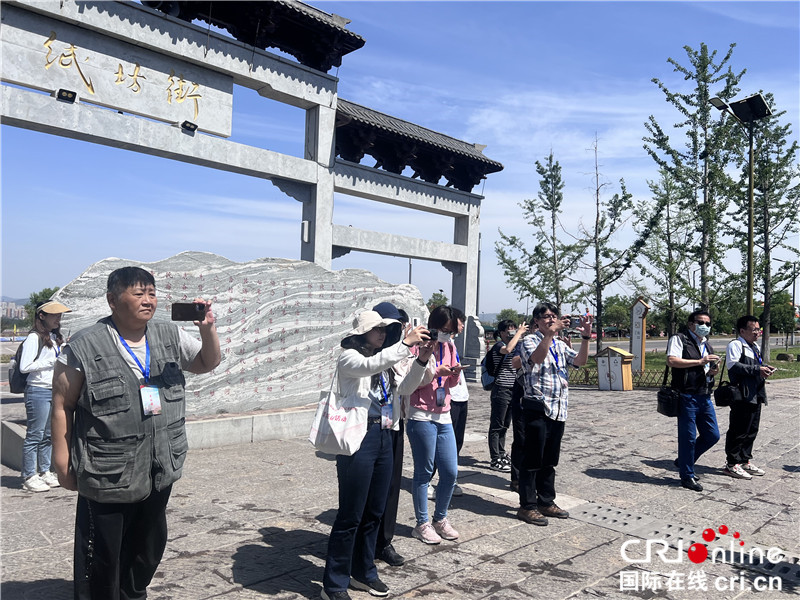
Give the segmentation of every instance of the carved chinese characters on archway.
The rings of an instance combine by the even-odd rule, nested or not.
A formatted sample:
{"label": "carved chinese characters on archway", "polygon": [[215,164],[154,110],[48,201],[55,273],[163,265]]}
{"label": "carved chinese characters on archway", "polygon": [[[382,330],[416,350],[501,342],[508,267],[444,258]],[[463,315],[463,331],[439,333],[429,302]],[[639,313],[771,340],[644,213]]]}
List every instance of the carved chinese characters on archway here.
{"label": "carved chinese characters on archway", "polygon": [[62,90],[70,92],[80,101],[172,123],[193,122],[201,130],[230,137],[232,113],[232,78],[178,59],[158,54],[112,38],[97,36],[81,28],[41,17],[33,19],[30,13],[11,6],[4,6],[4,22],[15,26],[4,28],[2,79],[15,84],[51,92]]}

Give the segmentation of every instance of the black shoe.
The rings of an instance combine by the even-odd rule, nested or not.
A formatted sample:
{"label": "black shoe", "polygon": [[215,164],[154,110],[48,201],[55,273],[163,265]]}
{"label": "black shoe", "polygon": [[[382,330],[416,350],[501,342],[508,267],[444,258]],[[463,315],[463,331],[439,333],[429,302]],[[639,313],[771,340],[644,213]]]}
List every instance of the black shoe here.
{"label": "black shoe", "polygon": [[321,592],[321,598],[324,600],[352,600],[348,593],[346,591],[334,592],[327,592],[323,589]]}
{"label": "black shoe", "polygon": [[[679,463],[677,457],[673,462],[674,465],[679,472],[680,470]],[[699,478],[695,473],[694,479],[699,482]]]}
{"label": "black shoe", "polygon": [[698,492],[704,491],[702,485],[698,482],[696,478],[690,478],[688,479],[682,479],[681,482],[682,487]]}
{"label": "black shoe", "polygon": [[404,557],[398,554],[391,544],[388,544],[382,551],[378,553],[377,558],[384,561],[386,563],[391,566],[402,566],[405,561]]}
{"label": "black shoe", "polygon": [[378,597],[384,597],[389,595],[389,589],[377,576],[375,579],[368,582],[363,582],[351,577],[350,584],[353,588],[369,592],[370,595]]}

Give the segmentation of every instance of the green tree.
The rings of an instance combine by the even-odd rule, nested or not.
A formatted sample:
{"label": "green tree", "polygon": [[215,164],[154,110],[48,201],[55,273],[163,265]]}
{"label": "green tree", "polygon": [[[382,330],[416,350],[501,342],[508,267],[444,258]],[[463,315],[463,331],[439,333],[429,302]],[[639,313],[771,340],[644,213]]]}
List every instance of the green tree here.
{"label": "green tree", "polygon": [[[781,111],[753,123],[754,145],[754,251],[753,264],[754,280],[761,280],[761,291],[764,300],[763,304],[762,325],[764,332],[761,342],[762,352],[767,353],[772,320],[773,295],[791,282],[793,276],[791,263],[786,262],[773,273],[773,253],[777,250],[783,250],[793,254],[796,260],[800,254],[795,246],[786,242],[800,231],[798,220],[800,204],[800,169],[797,162],[798,154],[798,141],[791,141],[791,125],[779,123],[786,111]],[[749,152],[741,152],[737,165],[743,170],[731,217],[734,237],[740,248],[747,248],[747,223],[741,216],[747,214],[749,199]],[[774,101],[772,94],[764,94],[768,105],[773,105]],[[743,253],[742,261],[746,264],[747,254]],[[744,143],[740,143],[742,150],[748,146]]]}
{"label": "green tree", "polygon": [[559,218],[562,210],[564,183],[561,176],[561,167],[551,151],[544,164],[536,161],[536,170],[540,177],[539,185],[540,189],[536,199],[526,199],[519,204],[527,223],[533,227],[534,246],[528,249],[519,237],[505,234],[499,230],[501,240],[496,243],[495,250],[500,265],[509,284],[517,293],[520,300],[526,297],[539,300],[544,299],[552,300],[560,309],[563,303],[569,302],[580,284],[571,279],[574,262],[577,258],[578,245],[563,242],[560,233],[566,233]]}
{"label": "green tree", "polygon": [[29,297],[29,301],[25,304],[25,308],[27,315],[25,321],[26,326],[31,327],[35,316],[35,312],[37,304],[50,300],[60,288],[56,287],[54,288],[45,288],[38,292],[32,292]]}
{"label": "green tree", "polygon": [[[794,313],[791,295],[784,291],[773,293],[772,302],[772,313],[771,326],[774,331],[787,333],[792,331],[794,324]],[[766,325],[762,319],[762,326],[764,329],[764,336],[767,336]]]}
{"label": "green tree", "polygon": [[517,324],[521,323],[525,317],[512,308],[505,308],[500,311],[497,315],[496,324],[503,320],[510,320]]}
{"label": "green tree", "polygon": [[604,303],[604,320],[609,326],[613,326],[619,329],[630,330],[631,313],[630,309],[634,302],[630,298],[618,295],[614,295],[607,298]]}
{"label": "green tree", "polygon": [[[687,251],[691,237],[691,214],[680,211],[679,190],[675,180],[668,170],[661,168],[659,181],[647,181],[654,199],[642,202],[634,209],[635,221],[634,229],[639,232],[654,211],[662,211],[663,218],[656,222],[636,262],[643,280],[632,275],[627,283],[635,290],[635,295],[648,298],[650,305],[657,311],[664,311],[665,319],[659,331],[663,330],[670,336],[676,333],[680,322],[679,313],[686,305],[691,293],[689,273],[692,265]],[[644,281],[658,282],[651,291]]]}
{"label": "green tree", "polygon": [[427,306],[430,311],[439,306],[445,306],[449,304],[449,300],[442,290],[433,293],[427,302]]}
{"label": "green tree", "polygon": [[700,271],[700,305],[707,309],[711,302],[711,289],[716,286],[714,275],[728,277],[721,262],[726,248],[719,240],[719,221],[727,206],[733,183],[725,171],[732,157],[731,124],[725,121],[714,121],[712,111],[717,112],[709,103],[712,87],[718,84],[722,87],[714,94],[725,100],[733,98],[739,91],[738,84],[745,71],[734,73],[729,65],[735,44],[731,44],[725,56],[717,62],[717,50],[710,52],[706,44],[701,42],[699,51],[683,46],[690,64],[684,67],[671,57],[668,61],[683,81],[692,81],[695,88],[687,92],[670,90],[665,83],[656,78],[652,80],[664,93],[667,101],[675,107],[682,120],[672,125],[676,132],[673,137],[680,139],[677,134],[684,133],[684,143],[682,149],[674,144],[670,136],[651,114],[645,124],[648,134],[644,139],[644,148],[660,167],[673,177],[680,193],[680,209],[694,219],[693,241],[687,248]]}

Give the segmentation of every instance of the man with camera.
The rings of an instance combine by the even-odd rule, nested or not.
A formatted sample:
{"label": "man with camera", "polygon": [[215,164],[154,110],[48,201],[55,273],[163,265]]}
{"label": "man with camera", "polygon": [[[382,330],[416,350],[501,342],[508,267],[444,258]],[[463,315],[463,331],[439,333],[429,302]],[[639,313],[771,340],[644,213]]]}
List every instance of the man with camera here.
{"label": "man with camera", "polygon": [[677,417],[678,425],[678,458],[674,461],[680,472],[681,485],[685,488],[699,492],[703,490],[694,471],[694,466],[698,458],[720,439],[715,410],[711,400],[711,391],[718,368],[719,356],[715,355],[708,338],[711,330],[711,317],[706,310],[696,310],[689,315],[686,326],[668,340],[666,364],[672,369],[672,388],[680,392],[679,412]]}
{"label": "man with camera", "polygon": [[166,509],[173,483],[180,478],[188,446],[185,428],[185,383],[183,370],[199,374],[211,371],[220,363],[220,348],[210,304],[199,300],[190,308],[201,337],[199,341],[172,323],[151,322],[157,307],[155,280],[149,272],[137,267],[123,267],[108,275],[106,298],[112,314],[73,335],[55,365],[53,385],[52,429],[53,463],[62,487],[78,492],[74,547],[74,598],[82,600],[130,600],[147,598],[146,590],[160,562],[167,542]]}
{"label": "man with camera", "polygon": [[566,519],[570,514],[555,503],[555,468],[559,462],[561,442],[567,417],[569,373],[570,369],[581,367],[587,363],[592,327],[592,317],[588,314],[580,319],[581,345],[578,352],[557,338],[564,326],[557,306],[549,302],[541,302],[533,309],[532,324],[536,332],[522,339],[519,351],[524,377],[524,395],[522,399],[522,416],[524,435],[523,455],[519,472],[520,507],[516,518],[534,525],[543,526],[548,525],[548,517]]}
{"label": "man with camera", "polygon": [[754,442],[759,430],[761,406],[767,404],[765,380],[775,372],[775,368],[763,363],[763,359],[756,343],[761,329],[757,317],[746,315],[738,318],[736,326],[739,337],[728,344],[726,355],[726,363],[731,384],[736,387],[741,394],[741,399],[731,403],[729,427],[725,441],[726,464],[722,472],[731,477],[741,479],[750,479],[754,476],[763,476],[765,471],[751,462]]}

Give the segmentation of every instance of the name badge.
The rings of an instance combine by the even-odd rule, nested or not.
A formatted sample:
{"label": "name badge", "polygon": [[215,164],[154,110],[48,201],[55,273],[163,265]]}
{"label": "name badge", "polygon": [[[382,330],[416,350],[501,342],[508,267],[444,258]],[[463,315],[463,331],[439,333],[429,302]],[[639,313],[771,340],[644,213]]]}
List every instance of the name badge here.
{"label": "name badge", "polygon": [[391,429],[393,425],[393,411],[392,404],[385,404],[381,406],[381,429]]}
{"label": "name badge", "polygon": [[436,405],[441,407],[445,406],[446,400],[447,391],[445,387],[441,387],[436,389]]}
{"label": "name badge", "polygon": [[160,398],[159,388],[154,386],[140,386],[140,394],[143,410],[145,415],[154,415],[161,414],[162,408]]}

